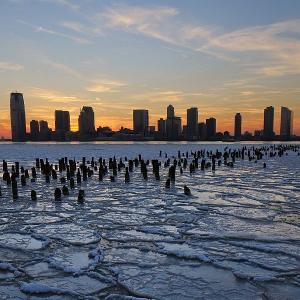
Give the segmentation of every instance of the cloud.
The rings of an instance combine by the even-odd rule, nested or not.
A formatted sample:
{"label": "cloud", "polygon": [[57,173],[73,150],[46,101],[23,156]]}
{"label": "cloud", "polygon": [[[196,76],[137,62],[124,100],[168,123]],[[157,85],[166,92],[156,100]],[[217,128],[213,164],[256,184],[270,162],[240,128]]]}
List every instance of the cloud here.
{"label": "cloud", "polygon": [[145,8],[134,6],[136,7],[122,6],[114,6],[116,7],[109,8],[105,11],[103,15],[107,18],[109,25],[113,27],[118,27],[131,28],[129,27],[143,28],[147,24],[151,24],[164,21],[168,17],[177,15],[178,11],[174,8],[170,7],[163,7]]}
{"label": "cloud", "polygon": [[77,78],[82,78],[82,75],[78,72],[69,66],[68,66],[64,64],[47,59],[43,59],[42,62],[60,71],[64,72],[64,73]]}
{"label": "cloud", "polygon": [[126,86],[126,84],[122,82],[113,80],[105,79],[97,79],[99,80],[94,80],[86,89],[87,91],[92,92],[98,93],[109,92],[116,92],[120,89],[119,88]]}
{"label": "cloud", "polygon": [[31,87],[29,91],[29,95],[32,97],[43,99],[48,101],[46,103],[52,102],[50,103],[65,103],[63,104],[80,102],[83,100],[76,96],[63,93],[55,90],[45,89],[37,87]]}
{"label": "cloud", "polygon": [[30,27],[35,31],[33,32],[41,33],[45,33],[51,35],[61,37],[70,40],[79,44],[89,44],[91,43],[88,39],[84,38],[78,37],[61,32],[46,28],[42,26],[35,25],[24,21],[23,20],[19,20],[19,22]]}
{"label": "cloud", "polygon": [[180,12],[174,7],[154,7],[122,6],[113,6],[97,16],[100,20],[104,16],[108,27],[113,28],[119,28],[126,31],[137,34],[141,34],[151,38],[157,39],[167,43],[183,47],[193,47],[186,42],[190,42],[196,39],[205,39],[211,35],[210,28],[206,27],[187,25],[183,24],[174,19]]}
{"label": "cloud", "polygon": [[24,69],[24,66],[23,66],[19,64],[14,63],[5,61],[0,61],[0,71],[20,71]]}
{"label": "cloud", "polygon": [[257,74],[268,76],[279,76],[291,74],[300,74],[300,39],[296,37],[300,35],[300,19],[286,21],[260,26],[249,27],[230,32],[210,39],[208,43],[200,49],[210,52],[210,50],[219,53],[233,55],[239,55],[240,62],[247,62],[247,66],[251,68]]}
{"label": "cloud", "polygon": [[105,10],[102,14],[98,14],[98,18],[105,17],[107,28],[117,28],[130,33],[139,34],[162,41],[175,46],[201,52],[205,54],[213,56],[219,59],[232,62],[238,64],[251,73],[263,76],[279,76],[293,74],[300,74],[300,19],[291,20],[270,24],[239,29],[229,32],[224,32],[224,30],[215,26],[192,24],[182,21],[179,10],[172,7],[160,7],[114,6]]}
{"label": "cloud", "polygon": [[102,30],[96,26],[88,26],[84,24],[79,22],[69,21],[65,21],[60,24],[63,27],[78,33],[90,36],[100,36],[104,35]]}
{"label": "cloud", "polygon": [[73,1],[72,3],[70,0],[51,0],[51,2],[57,3],[57,4],[65,6],[73,10],[77,10],[81,7],[77,4],[74,4],[74,0]]}
{"label": "cloud", "polygon": [[[47,2],[52,4],[56,4],[59,5],[64,6],[74,11],[78,11],[80,7],[80,5],[73,3],[76,1],[72,0],[34,0],[37,2]],[[9,0],[12,1],[21,2],[21,0]]]}
{"label": "cloud", "polygon": [[241,94],[243,96],[251,96],[255,94],[253,91],[242,91]]}

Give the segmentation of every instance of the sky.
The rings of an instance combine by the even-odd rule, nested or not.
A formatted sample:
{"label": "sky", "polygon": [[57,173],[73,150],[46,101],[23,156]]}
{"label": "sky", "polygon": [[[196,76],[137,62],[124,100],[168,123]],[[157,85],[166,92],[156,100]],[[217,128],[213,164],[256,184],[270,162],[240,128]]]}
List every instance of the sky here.
{"label": "sky", "polygon": [[278,134],[280,123],[280,106],[286,106],[294,111],[294,132],[300,136],[300,0],[294,0],[151,0],[146,1],[70,0],[0,0],[0,136],[10,137],[9,97],[12,91],[22,92],[25,98],[27,127],[32,119],[49,121],[50,127],[54,128],[54,110],[59,109],[69,110],[71,114],[71,126],[74,131],[78,128],[78,114],[83,105],[92,106],[95,112],[96,126],[109,126],[117,130],[122,126],[132,128],[132,109],[149,109],[150,125],[156,125],[159,118],[166,116],[166,106],[174,104],[176,114],[186,122],[186,108],[198,106],[200,122],[211,116],[217,118],[217,131],[233,131],[234,116],[237,111],[243,115],[243,131],[252,131],[263,128],[263,108],[272,104],[275,108],[275,129]]}

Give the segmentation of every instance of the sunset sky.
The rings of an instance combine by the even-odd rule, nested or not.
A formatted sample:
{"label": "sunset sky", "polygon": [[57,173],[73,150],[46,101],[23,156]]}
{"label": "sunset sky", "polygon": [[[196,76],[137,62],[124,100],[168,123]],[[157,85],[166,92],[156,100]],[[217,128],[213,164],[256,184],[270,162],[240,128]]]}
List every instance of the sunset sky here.
{"label": "sunset sky", "polygon": [[77,131],[77,120],[80,108],[85,104],[94,107],[97,127],[107,125],[117,130],[121,125],[132,128],[132,109],[143,108],[149,109],[150,125],[155,125],[158,118],[165,117],[167,104],[173,104],[177,115],[182,117],[185,124],[187,107],[198,106],[200,122],[211,116],[217,118],[217,131],[233,130],[234,113],[241,112],[243,119],[243,131],[262,128],[264,107],[274,105],[276,114],[275,127],[278,134],[280,111],[280,106],[286,106],[294,111],[294,132],[300,135],[300,0],[294,0],[155,0],[151,1],[59,0],[0,0],[0,136],[10,137],[9,96],[12,91],[22,92],[25,100],[27,124],[33,119],[49,121],[49,125],[53,128],[55,108],[69,110],[71,114],[72,129]]}

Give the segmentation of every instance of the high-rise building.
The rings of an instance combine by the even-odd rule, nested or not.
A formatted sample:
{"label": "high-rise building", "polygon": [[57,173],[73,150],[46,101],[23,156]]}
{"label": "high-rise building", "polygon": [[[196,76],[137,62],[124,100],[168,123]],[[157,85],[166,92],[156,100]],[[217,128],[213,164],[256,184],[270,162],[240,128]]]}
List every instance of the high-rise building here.
{"label": "high-rise building", "polygon": [[240,138],[242,133],[242,117],[240,113],[236,113],[235,118],[234,135],[235,138]]}
{"label": "high-rise building", "polygon": [[78,120],[79,129],[79,133],[81,136],[88,135],[92,135],[95,133],[95,129],[94,112],[92,107],[84,106],[83,107],[80,112],[80,114]]}
{"label": "high-rise building", "polygon": [[203,141],[204,140],[206,140],[207,136],[207,131],[206,124],[204,122],[200,122],[198,125],[198,138]]}
{"label": "high-rise building", "polygon": [[206,126],[207,138],[213,138],[216,134],[216,119],[214,118],[208,118],[210,119],[206,119]]}
{"label": "high-rise building", "polygon": [[23,95],[24,94],[20,93],[15,92],[17,93],[11,93],[10,98],[10,109],[11,123],[11,127],[12,141],[21,142],[25,141],[26,139],[26,124],[25,107],[24,102]]}
{"label": "high-rise building", "polygon": [[166,121],[162,118],[161,117],[158,121],[158,133],[160,138],[164,138],[166,135]]}
{"label": "high-rise building", "polygon": [[273,106],[269,106],[264,109],[264,137],[266,138],[270,138],[274,137],[274,108]]}
{"label": "high-rise building", "polygon": [[181,118],[176,116],[175,115],[175,111],[173,106],[171,105],[170,104],[167,108],[166,130],[166,133],[167,139],[172,140],[178,140],[182,134],[182,129]]}
{"label": "high-rise building", "polygon": [[281,118],[280,131],[280,135],[283,137],[290,137],[292,134],[293,136],[293,111],[292,111],[286,107],[281,107]]}
{"label": "high-rise building", "polygon": [[55,130],[56,138],[59,140],[65,140],[66,134],[66,133],[70,131],[70,115],[69,111],[56,110],[55,113]]}
{"label": "high-rise building", "polygon": [[174,108],[171,104],[167,107],[167,117],[168,119],[173,118],[175,117],[175,113]]}
{"label": "high-rise building", "polygon": [[194,107],[187,109],[187,132],[186,132],[188,140],[197,140],[198,138],[198,108]]}
{"label": "high-rise building", "polygon": [[39,138],[40,131],[39,128],[39,122],[36,120],[31,120],[30,123],[30,139],[34,141],[38,140]]}
{"label": "high-rise building", "polygon": [[48,126],[48,122],[44,120],[40,120],[39,122],[40,132],[40,140],[45,141],[47,141],[51,139],[51,132]]}
{"label": "high-rise building", "polygon": [[135,133],[144,134],[142,135],[147,135],[149,127],[149,121],[148,110],[140,109],[136,109],[138,110],[133,110],[133,129]]}

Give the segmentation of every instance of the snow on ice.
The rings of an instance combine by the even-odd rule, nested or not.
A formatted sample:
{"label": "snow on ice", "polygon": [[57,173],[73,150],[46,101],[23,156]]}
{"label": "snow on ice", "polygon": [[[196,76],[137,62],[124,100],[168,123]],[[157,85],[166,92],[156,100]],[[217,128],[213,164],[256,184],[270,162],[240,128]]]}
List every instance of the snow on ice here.
{"label": "snow on ice", "polygon": [[[157,181],[152,173],[151,159],[159,159],[165,163],[165,152],[172,161],[177,157],[177,151],[217,150],[259,147],[270,147],[270,144],[180,143],[99,143],[23,144],[1,143],[0,148],[0,159],[7,161],[9,169],[17,161],[31,172],[36,158],[49,159],[50,163],[57,164],[59,158],[68,157],[79,162],[84,156],[88,160],[101,157],[107,160],[111,157],[133,159],[141,153],[145,160],[149,159],[148,180],[144,180],[138,167],[130,175],[130,183],[124,183],[124,170],[120,171],[115,182],[111,182],[108,175],[99,182],[97,172],[88,180],[83,182],[59,201],[54,201],[54,188],[63,186],[59,179],[47,183],[39,171],[35,182],[27,181],[27,186],[18,185],[19,198],[12,201],[11,188],[1,180],[0,237],[0,299],[51,299],[97,299],[120,300],[165,299],[300,299],[300,157],[296,151],[289,151],[281,157],[265,157],[259,161],[237,158],[233,169],[223,164],[214,171],[208,169],[190,174],[188,169],[181,174],[176,169],[176,183],[169,189],[164,188],[169,169],[162,166],[160,170],[161,181]],[[76,202],[79,189],[86,191],[84,204]],[[192,197],[184,196],[183,189],[186,184],[192,191]],[[29,194],[33,188],[37,193],[37,201],[32,201]],[[64,170],[58,177],[67,176]],[[1,166],[0,175],[2,179],[3,171]],[[264,161],[268,167],[263,168]],[[193,161],[190,155],[188,162]]]}

